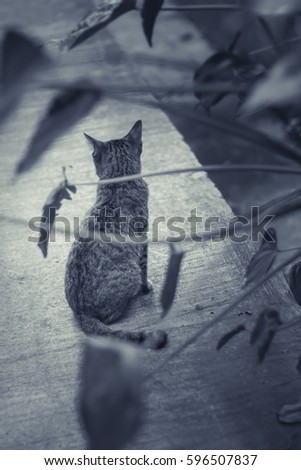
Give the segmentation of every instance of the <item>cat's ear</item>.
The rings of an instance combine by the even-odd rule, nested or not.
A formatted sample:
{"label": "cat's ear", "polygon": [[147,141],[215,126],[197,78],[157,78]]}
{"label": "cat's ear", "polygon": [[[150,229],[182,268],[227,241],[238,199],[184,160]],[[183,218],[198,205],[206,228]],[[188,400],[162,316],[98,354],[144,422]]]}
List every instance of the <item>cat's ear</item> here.
{"label": "cat's ear", "polygon": [[142,121],[140,120],[138,120],[134,125],[130,131],[124,138],[131,141],[131,140],[137,143],[141,143],[142,137]]}
{"label": "cat's ear", "polygon": [[86,138],[90,145],[91,144],[93,146],[93,150],[95,151],[101,147],[102,144],[103,143],[97,140],[85,133],[84,134]]}

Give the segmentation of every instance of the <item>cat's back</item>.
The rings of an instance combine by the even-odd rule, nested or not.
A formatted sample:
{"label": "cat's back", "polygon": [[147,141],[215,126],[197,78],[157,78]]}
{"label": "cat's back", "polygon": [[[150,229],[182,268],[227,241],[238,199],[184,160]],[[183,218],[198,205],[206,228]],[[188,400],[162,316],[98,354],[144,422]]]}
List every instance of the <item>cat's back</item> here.
{"label": "cat's back", "polygon": [[[86,136],[93,146],[93,157],[96,173],[99,179],[95,201],[83,220],[78,240],[74,242],[67,261],[65,281],[67,299],[73,298],[70,303],[89,304],[93,301],[94,305],[101,306],[106,302],[113,303],[115,297],[127,301],[138,293],[141,287],[141,263],[143,263],[143,246],[140,242],[142,237],[145,241],[148,224],[148,188],[146,183],[143,179],[139,178],[111,183],[105,180],[122,177],[135,176],[141,172],[140,156],[142,151],[141,129],[141,121],[138,121],[127,135],[122,139],[105,142],[96,141],[93,137]],[[84,302],[77,297],[84,297]]]}

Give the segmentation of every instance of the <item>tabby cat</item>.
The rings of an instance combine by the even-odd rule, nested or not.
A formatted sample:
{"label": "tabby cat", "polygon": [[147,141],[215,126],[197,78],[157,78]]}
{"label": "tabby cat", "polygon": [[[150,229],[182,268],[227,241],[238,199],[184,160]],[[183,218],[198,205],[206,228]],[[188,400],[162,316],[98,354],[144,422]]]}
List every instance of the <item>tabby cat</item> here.
{"label": "tabby cat", "polygon": [[[146,182],[140,178],[132,181],[98,185],[96,201],[82,222],[80,237],[74,243],[71,249],[66,267],[65,284],[65,292],[67,300],[85,334],[107,335],[140,343],[144,342],[148,347],[159,348],[165,345],[167,336],[165,332],[160,330],[154,333],[136,332],[128,332],[111,329],[106,325],[116,321],[124,315],[130,301],[140,293],[145,294],[151,292],[151,285],[147,279],[147,244],[116,242],[126,236],[145,237],[148,223],[148,190]],[[142,151],[142,122],[138,120],[128,134],[121,139],[102,142],[84,134],[93,148],[93,158],[97,175],[99,180],[140,173],[141,167],[140,159]],[[110,238],[116,241],[107,242]]]}

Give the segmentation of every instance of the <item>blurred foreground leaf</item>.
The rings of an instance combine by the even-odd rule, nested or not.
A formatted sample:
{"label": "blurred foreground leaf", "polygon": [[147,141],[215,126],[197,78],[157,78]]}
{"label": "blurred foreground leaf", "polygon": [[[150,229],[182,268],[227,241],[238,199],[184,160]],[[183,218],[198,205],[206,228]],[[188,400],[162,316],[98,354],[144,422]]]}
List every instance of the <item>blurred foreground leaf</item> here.
{"label": "blurred foreground leaf", "polygon": [[101,96],[101,91],[88,82],[78,81],[61,91],[52,101],[46,113],[40,122],[36,131],[31,140],[24,156],[17,166],[15,172],[16,174],[20,174],[30,169],[35,164],[36,164],[42,155],[50,146],[58,138],[91,110],[96,104]]}
{"label": "blurred foreground leaf", "polygon": [[[280,422],[286,424],[290,424],[301,423],[301,396],[300,399],[297,403],[293,404],[285,405],[283,406],[278,414],[278,418]],[[300,376],[301,374],[301,358],[300,356],[297,366],[297,370]]]}
{"label": "blurred foreground leaf", "polygon": [[[278,107],[293,105],[300,102],[301,98],[301,66],[298,54],[294,54],[279,60],[259,83],[255,85],[250,95],[246,101],[243,107],[246,110],[255,110],[270,105]],[[301,108],[300,103],[299,108]]]}
{"label": "blurred foreground leaf", "polygon": [[243,4],[247,7],[252,10],[257,14],[262,15],[284,15],[292,13],[301,10],[301,0],[243,0]]}
{"label": "blurred foreground leaf", "polygon": [[[65,178],[49,195],[43,207],[42,214],[42,220],[46,220],[41,223],[40,234],[40,240],[38,246],[41,250],[44,257],[47,258],[49,238],[50,234],[55,218],[57,214],[57,210],[61,207],[63,199],[70,200],[72,199],[69,192],[76,193],[77,189],[75,185],[69,184],[67,179],[65,175]],[[64,175],[66,170],[63,167]]]}
{"label": "blurred foreground leaf", "polygon": [[278,414],[278,420],[282,423],[286,424],[290,424],[301,423],[301,396],[298,402],[294,404],[284,405],[281,409]]}
{"label": "blurred foreground leaf", "polygon": [[270,346],[274,336],[277,330],[282,323],[280,319],[279,313],[275,310],[268,308],[266,308],[259,316],[256,323],[251,335],[250,339],[250,343],[253,344],[257,343],[258,349],[258,356],[259,362],[262,362]]}
{"label": "blurred foreground leaf", "polygon": [[164,317],[167,313],[171,307],[173,302],[176,291],[181,263],[185,252],[172,243],[170,246],[171,252],[168,265],[164,286],[161,295],[162,317]]}
{"label": "blurred foreground leaf", "polygon": [[297,262],[299,263],[294,264],[291,269],[288,276],[288,281],[290,289],[297,303],[301,306],[301,262]]}
{"label": "blurred foreground leaf", "polygon": [[1,44],[0,95],[0,121],[7,117],[18,104],[25,87],[32,78],[36,72],[48,67],[51,63],[50,58],[44,54],[39,46],[30,38],[24,34],[14,29],[8,29],[4,34],[3,40]]}
{"label": "blurred foreground leaf", "polygon": [[84,352],[84,356],[81,371],[80,412],[81,420],[86,431],[89,443],[89,450],[101,449],[109,450],[114,449],[119,450],[125,447],[137,429],[141,418],[141,403],[140,380],[136,365],[136,351],[129,345],[116,340],[110,340],[96,337],[87,339]]}
{"label": "blurred foreground leaf", "polygon": [[195,70],[193,80],[194,90],[194,94],[209,115],[212,106],[216,105],[230,92],[204,93],[197,90],[200,85],[210,84],[214,84],[223,86],[228,85],[232,85],[234,89],[237,88],[237,96],[242,100],[247,92],[249,85],[264,75],[265,69],[263,65],[254,63],[248,56],[243,57],[234,53],[235,47],[242,33],[238,31],[227,50],[220,51],[214,54]]}
{"label": "blurred foreground leaf", "polygon": [[70,50],[90,37],[115,19],[127,12],[134,9],[136,4],[136,0],[99,0],[99,5],[85,16],[78,24],[60,43],[59,47],[61,51],[65,51]]}
{"label": "blurred foreground leaf", "polygon": [[142,20],[143,20],[142,24],[145,35],[149,45],[152,47],[152,39],[153,31],[156,19],[163,4],[165,0],[144,0],[143,7],[141,12]]}
{"label": "blurred foreground leaf", "polygon": [[216,349],[218,350],[220,349],[226,344],[235,336],[241,332],[246,330],[244,325],[238,325],[238,326],[234,328],[234,329],[222,336],[217,345]]}
{"label": "blurred foreground leaf", "polygon": [[264,237],[258,251],[256,253],[252,258],[247,268],[245,275],[245,280],[244,287],[246,286],[255,280],[262,277],[268,272],[272,265],[276,257],[277,253],[277,237],[275,229],[271,228],[266,231],[265,239]]}

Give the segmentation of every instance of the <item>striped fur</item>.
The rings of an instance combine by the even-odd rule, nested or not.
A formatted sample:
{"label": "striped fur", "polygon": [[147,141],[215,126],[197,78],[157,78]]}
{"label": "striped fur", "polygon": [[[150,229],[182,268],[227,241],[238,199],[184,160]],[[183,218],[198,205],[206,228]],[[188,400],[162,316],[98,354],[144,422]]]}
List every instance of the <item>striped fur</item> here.
{"label": "striped fur", "polygon": [[[80,325],[85,333],[111,336],[140,343],[147,338],[149,343],[150,334],[143,332],[128,332],[110,329],[107,325],[123,317],[131,300],[140,293],[148,293],[150,289],[147,279],[147,245],[107,242],[99,236],[105,232],[106,237],[128,235],[146,235],[148,216],[148,191],[147,184],[141,178],[133,181],[98,186],[96,201],[83,220],[80,237],[72,246],[66,267],[65,284],[66,298]],[[142,124],[139,120],[124,138],[107,142],[102,142],[86,135],[93,148],[93,156],[96,173],[100,179],[134,174],[140,172],[140,158],[142,151]],[[152,347],[162,347],[167,335],[162,331]]]}

